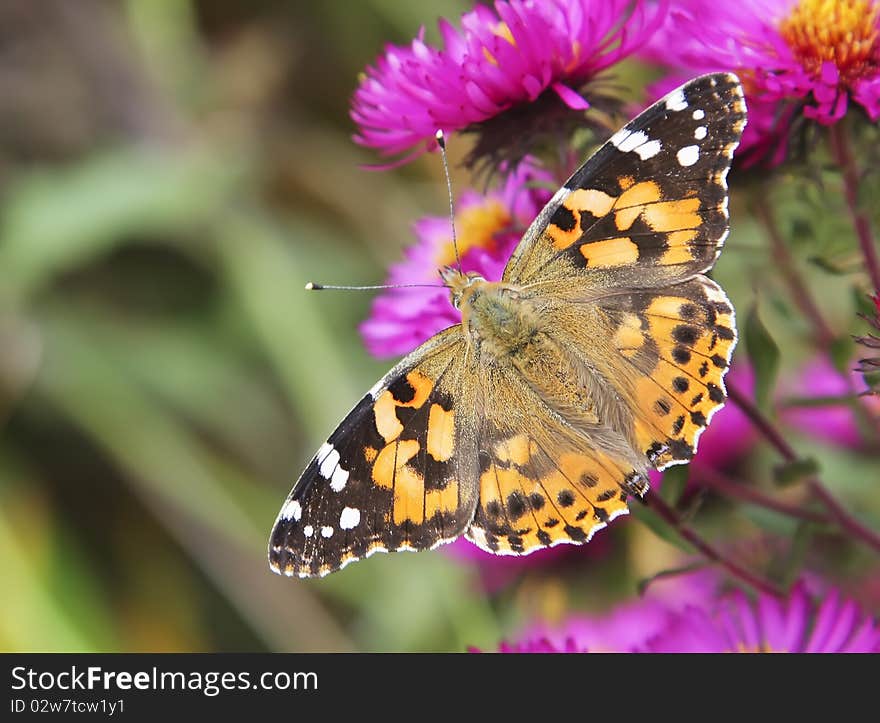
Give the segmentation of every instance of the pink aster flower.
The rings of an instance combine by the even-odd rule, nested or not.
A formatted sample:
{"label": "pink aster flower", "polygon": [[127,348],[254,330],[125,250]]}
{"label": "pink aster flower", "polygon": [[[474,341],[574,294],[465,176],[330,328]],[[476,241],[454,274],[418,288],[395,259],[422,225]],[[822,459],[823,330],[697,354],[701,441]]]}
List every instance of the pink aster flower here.
{"label": "pink aster flower", "polygon": [[[722,409],[716,412],[708,428],[700,436],[697,454],[691,462],[691,477],[695,480],[699,478],[700,470],[705,468],[722,469],[734,466],[746,455],[757,439],[758,435],[753,425],[741,409],[731,401],[727,401]],[[751,398],[754,393],[754,372],[748,364],[735,363],[731,368],[726,378],[726,382]]]}
{"label": "pink aster flower", "polygon": [[[842,118],[852,103],[864,110],[873,122],[880,118],[880,4],[875,0],[744,0],[735,4],[708,0],[682,0],[668,13],[666,26],[652,40],[649,54],[687,76],[722,69],[736,71],[744,81],[750,116],[738,157],[746,160],[759,158],[774,164],[782,160],[792,124],[801,116],[829,126]],[[668,80],[668,84],[678,83],[678,78]],[[666,85],[653,90],[658,95]]]}
{"label": "pink aster flower", "polygon": [[[373,66],[368,67],[353,97],[351,115],[359,129],[354,140],[387,156],[413,151],[412,156],[434,147],[437,128],[449,132],[471,128],[511,110],[545,99],[558,101],[555,109],[578,113],[590,105],[581,90],[602,71],[639,49],[661,22],[668,2],[649,3],[638,0],[498,0],[492,8],[479,4],[461,17],[461,31],[443,18],[438,23],[444,46],[441,50],[425,43],[423,29],[409,46],[388,46]],[[548,119],[545,106],[540,114]],[[524,132],[520,117],[519,132]]]}
{"label": "pink aster flower", "polygon": [[[832,398],[845,398],[863,392],[868,388],[862,376],[856,373],[845,376],[836,370],[827,358],[818,358],[803,367],[787,390],[783,402],[782,420],[806,435],[816,439],[827,441],[842,447],[859,448],[863,443],[858,420],[852,406],[844,402],[815,405],[808,404],[811,399]],[[880,428],[880,397],[868,397],[863,400],[865,416]],[[806,403],[795,404],[791,401],[796,398]]]}
{"label": "pink aster flower", "polygon": [[654,581],[642,596],[605,611],[589,614],[575,614],[560,626],[537,623],[527,628],[518,641],[501,643],[499,652],[625,652],[637,650],[645,641],[662,632],[670,616],[690,605],[703,605],[711,600],[717,585],[717,578],[711,571],[703,570]]}
{"label": "pink aster flower", "polygon": [[785,602],[763,593],[754,601],[739,591],[720,597],[705,593],[705,585],[690,596],[680,594],[675,598],[646,598],[622,605],[610,613],[593,617],[574,617],[561,628],[549,631],[536,627],[519,642],[502,644],[501,652],[738,652],[791,652],[795,653],[880,652],[880,625],[852,600],[844,599],[837,590],[830,589],[821,596],[821,600],[814,600],[804,584],[797,584]]}
{"label": "pink aster flower", "polygon": [[[448,290],[439,284],[438,269],[455,263],[449,217],[426,217],[416,222],[414,229],[419,241],[406,250],[406,260],[391,267],[388,284],[437,283],[437,288],[400,288],[388,290],[374,301],[370,317],[361,325],[360,330],[370,353],[380,358],[408,353],[436,333],[460,321],[460,312],[452,306]],[[506,179],[502,187],[485,195],[471,190],[465,191],[457,200],[455,218],[457,240],[463,272],[476,271],[489,280],[499,280],[509,257],[525,229],[549,199],[552,191],[544,189],[554,185],[551,176],[528,157]]]}
{"label": "pink aster flower", "polygon": [[854,601],[842,599],[836,590],[830,590],[820,602],[812,600],[805,587],[799,583],[786,601],[782,602],[768,595],[761,595],[755,603],[740,592],[734,592],[709,608],[691,607],[670,616],[664,630],[647,641],[640,649],[644,652],[780,652],[803,653],[880,652],[880,624],[862,612]]}

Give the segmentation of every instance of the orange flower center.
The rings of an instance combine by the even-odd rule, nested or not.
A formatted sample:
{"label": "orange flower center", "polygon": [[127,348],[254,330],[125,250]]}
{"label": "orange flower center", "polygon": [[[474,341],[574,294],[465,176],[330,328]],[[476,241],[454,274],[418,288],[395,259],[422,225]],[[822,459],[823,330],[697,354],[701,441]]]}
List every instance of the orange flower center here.
{"label": "orange flower center", "polygon": [[[516,42],[508,25],[504,21],[499,21],[492,29],[492,33],[496,36],[504,39],[513,46],[516,47]],[[485,58],[497,67],[498,61],[484,45],[482,49]]]}
{"label": "orange flower center", "polygon": [[878,18],[880,6],[875,0],[800,0],[780,25],[779,29],[782,36],[804,68],[815,76],[819,75],[824,62],[832,61],[839,71],[842,83],[846,85],[877,69],[880,64],[880,44],[878,40]]}
{"label": "orange flower center", "polygon": [[[500,201],[488,199],[482,203],[463,210],[456,214],[455,220],[457,235],[457,242],[460,256],[464,256],[468,250],[474,247],[483,248],[490,251],[495,251],[497,247],[496,235],[511,225],[511,214]],[[455,262],[455,252],[451,239],[440,248],[436,258],[439,266],[452,266]]]}

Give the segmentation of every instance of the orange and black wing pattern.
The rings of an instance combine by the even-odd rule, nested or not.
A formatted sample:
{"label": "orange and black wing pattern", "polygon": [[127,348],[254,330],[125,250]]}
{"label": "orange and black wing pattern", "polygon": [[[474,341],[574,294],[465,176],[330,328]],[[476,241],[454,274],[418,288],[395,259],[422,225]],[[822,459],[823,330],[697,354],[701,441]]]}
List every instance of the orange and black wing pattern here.
{"label": "orange and black wing pattern", "polygon": [[479,501],[474,519],[466,533],[467,538],[479,547],[494,554],[519,555],[564,543],[583,544],[616,517],[628,512],[627,495],[640,492],[644,481],[630,466],[596,449],[568,447],[548,449],[538,436],[525,431],[513,436],[482,441],[480,454]]}
{"label": "orange and black wing pattern", "polygon": [[746,121],[746,109],[740,82],[734,74],[717,73],[696,78],[664,97],[616,133],[568,180],[531,225],[506,266],[504,280],[521,286],[576,279],[580,283],[562,287],[562,292],[596,298],[614,289],[666,286],[712,268],[728,232],[727,190],[726,177]]}
{"label": "orange and black wing pattern", "polygon": [[627,391],[632,401],[636,442],[652,466],[661,469],[670,465],[689,461],[696,452],[699,436],[726,399],[724,380],[737,338],[734,310],[727,297],[715,282],[702,275],[682,283],[662,289],[639,290],[605,298],[597,302],[613,327],[613,345],[622,360],[621,376],[630,380]]}
{"label": "orange and black wing pattern", "polygon": [[278,516],[269,541],[269,567],[282,574],[303,577],[322,576],[376,552],[429,549],[460,536],[473,516],[476,499],[476,452],[470,448],[466,431],[470,426],[467,406],[456,405],[461,379],[462,344],[460,327],[452,327],[434,337],[395,367],[351,411],[315,455],[291,491]]}

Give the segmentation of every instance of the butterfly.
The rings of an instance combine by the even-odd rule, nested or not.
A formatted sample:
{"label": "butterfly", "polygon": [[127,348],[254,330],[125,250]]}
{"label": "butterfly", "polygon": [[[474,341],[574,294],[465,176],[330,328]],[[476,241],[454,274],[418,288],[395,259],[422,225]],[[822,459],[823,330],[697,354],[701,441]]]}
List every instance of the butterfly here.
{"label": "butterfly", "polygon": [[269,540],[269,564],[275,572],[303,577],[322,576],[376,552],[430,549],[462,536],[491,553],[521,555],[561,543],[583,543],[618,516],[628,512],[628,497],[647,493],[647,471],[688,462],[696,452],[699,436],[726,398],[724,379],[737,338],[734,309],[721,286],[704,275],[715,263],[728,233],[727,173],[746,122],[746,107],[739,79],[729,72],[698,76],[654,104],[617,132],[569,178],[533,221],[514,250],[498,283],[449,267],[440,272],[462,321],[432,337],[394,366],[354,407],[313,457],[282,506]]}

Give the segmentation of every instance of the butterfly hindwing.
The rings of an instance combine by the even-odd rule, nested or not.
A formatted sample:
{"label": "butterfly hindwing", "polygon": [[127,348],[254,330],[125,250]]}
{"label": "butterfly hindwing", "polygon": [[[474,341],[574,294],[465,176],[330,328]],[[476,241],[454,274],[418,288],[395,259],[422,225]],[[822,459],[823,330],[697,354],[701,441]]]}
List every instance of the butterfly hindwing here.
{"label": "butterfly hindwing", "polygon": [[460,327],[453,327],[437,335],[402,361],[356,405],[313,458],[290,493],[276,521],[269,543],[270,566],[277,572],[303,577],[322,576],[377,551],[428,549],[458,537],[472,517],[476,499],[476,453],[470,447],[468,406],[460,404],[462,343]]}
{"label": "butterfly hindwing", "polygon": [[514,435],[481,443],[479,501],[474,519],[466,533],[468,539],[484,550],[498,554],[519,555],[563,543],[583,544],[618,515],[628,513],[627,496],[638,489],[632,486],[638,476],[624,464],[594,449],[566,449],[563,444],[547,449],[534,434],[526,430]]}
{"label": "butterfly hindwing", "polygon": [[664,286],[708,270],[714,263],[728,230],[726,175],[745,123],[745,105],[739,80],[733,74],[712,74],[694,79],[650,107],[614,135],[562,187],[528,229],[505,269],[504,280],[520,285],[577,279],[571,292],[597,296],[615,288]]}
{"label": "butterfly hindwing", "polygon": [[485,392],[477,401],[480,409],[478,433],[479,463],[479,503],[466,537],[483,549],[499,554],[525,554],[537,549],[563,543],[583,543],[615,517],[627,512],[627,496],[644,492],[646,482],[628,457],[629,441],[602,423],[595,411],[584,407],[576,414],[574,404],[582,391],[574,385],[542,384],[542,380],[554,378],[557,371],[578,376],[552,337],[534,344],[527,369],[516,359],[511,366],[477,358],[479,381],[477,387]]}
{"label": "butterfly hindwing", "polygon": [[690,460],[696,450],[698,438],[717,409],[724,404],[726,393],[723,378],[727,371],[737,338],[733,308],[723,290],[713,281],[702,275],[682,283],[662,289],[640,290],[608,297],[596,303],[609,319],[614,348],[623,364],[619,377],[631,379],[636,444],[657,469]]}

